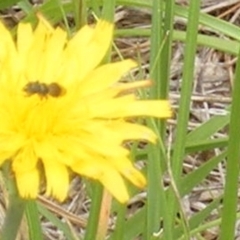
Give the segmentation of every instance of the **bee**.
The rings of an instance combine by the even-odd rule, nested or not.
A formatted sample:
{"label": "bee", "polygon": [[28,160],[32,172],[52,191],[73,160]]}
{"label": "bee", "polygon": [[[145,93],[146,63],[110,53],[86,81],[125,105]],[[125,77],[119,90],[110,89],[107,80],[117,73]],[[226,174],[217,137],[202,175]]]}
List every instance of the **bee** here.
{"label": "bee", "polygon": [[59,84],[54,82],[49,84],[43,83],[38,82],[40,81],[36,81],[32,82],[29,82],[23,89],[24,93],[25,92],[30,96],[34,94],[38,94],[42,99],[43,97],[47,98],[48,96],[49,95],[53,97],[58,97],[64,94],[65,92],[65,90]]}

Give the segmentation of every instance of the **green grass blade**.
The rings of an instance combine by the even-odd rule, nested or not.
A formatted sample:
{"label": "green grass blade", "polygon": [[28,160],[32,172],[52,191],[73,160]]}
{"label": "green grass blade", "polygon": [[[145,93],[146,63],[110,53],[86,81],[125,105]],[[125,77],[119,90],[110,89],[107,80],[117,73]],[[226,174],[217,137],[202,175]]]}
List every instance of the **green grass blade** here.
{"label": "green grass blade", "polygon": [[210,119],[206,122],[202,124],[198,127],[192,131],[187,135],[187,143],[190,143],[197,140],[204,140],[209,138],[214,134],[220,130],[228,124],[229,124],[230,116],[228,113],[226,116],[215,116]]}
{"label": "green grass blade", "polygon": [[[198,36],[197,41],[198,45],[205,46],[225,52],[230,54],[237,55],[239,51],[239,45],[237,41],[226,39],[221,39],[217,37],[204,35],[202,34],[198,34]],[[134,29],[119,29],[115,31],[115,36],[119,37],[127,37],[131,36],[140,37],[149,37],[150,35],[151,30],[149,29],[140,29],[136,28]],[[178,41],[185,42],[186,42],[186,32],[177,30],[173,30],[173,39]]]}
{"label": "green grass blade", "polygon": [[205,140],[199,140],[201,141],[196,140],[196,141],[191,143],[187,143],[186,146],[185,153],[192,153],[200,151],[209,150],[216,148],[220,148],[227,147],[228,143],[228,137],[223,137],[225,138],[220,138]]}
{"label": "green grass blade", "polygon": [[114,21],[114,16],[116,1],[114,0],[108,1],[110,0],[104,0],[104,3],[102,13],[102,18],[106,19],[104,20],[108,20],[108,21],[113,23]]}
{"label": "green grass blade", "polygon": [[[185,153],[185,147],[190,107],[192,88],[194,76],[194,68],[195,56],[197,45],[198,23],[200,7],[200,0],[190,2],[187,30],[186,43],[184,57],[183,76],[180,103],[179,112],[177,121],[177,125],[176,138],[171,163],[173,179],[177,188],[181,178],[182,168],[183,161]],[[170,191],[169,200],[169,214],[171,218],[173,228],[174,224],[177,204],[176,194],[174,188]],[[187,235],[185,239],[190,239]]]}
{"label": "green grass blade", "polygon": [[[204,25],[216,30],[234,39],[239,40],[240,40],[239,29],[239,27],[231,23],[207,14],[203,13],[200,14],[199,22]],[[188,8],[180,6],[176,6],[175,11],[176,15],[181,16],[185,18],[187,18],[188,14]]]}
{"label": "green grass blade", "polygon": [[240,110],[239,112],[240,106],[240,61],[240,54],[239,52],[236,68],[235,78],[233,87],[232,100],[232,105],[230,121],[229,132],[229,138],[228,153],[226,165],[226,182],[224,192],[224,197],[221,228],[220,240],[234,239],[235,226],[236,222],[236,214],[238,201],[238,195],[237,197],[238,189],[239,168],[240,146]]}
{"label": "green grass blade", "polygon": [[[189,219],[189,223],[190,231],[196,231],[198,228],[198,226],[201,226],[204,221],[205,220],[209,217],[213,210],[217,208],[219,205],[222,198],[223,197],[218,197],[220,198],[215,199],[205,208],[199,212],[195,214]],[[178,227],[174,230],[175,238],[180,240],[180,239],[184,240],[185,239],[184,236],[180,237],[182,233],[181,229],[182,228]]]}
{"label": "green grass blade", "polygon": [[4,182],[4,184],[8,192],[8,204],[4,221],[3,225],[1,228],[0,236],[1,240],[15,240],[17,236],[25,210],[26,205],[27,201],[21,197],[20,198],[15,179],[12,175],[11,163],[10,161],[6,161],[3,165],[1,169],[2,174]]}
{"label": "green grass blade", "polygon": [[19,2],[19,0],[1,0],[0,3],[0,8],[1,10],[6,8],[10,7]]}
{"label": "green grass blade", "polygon": [[17,4],[25,13],[30,14],[33,10],[33,6],[28,2],[30,1],[24,0],[17,3]]}
{"label": "green grass blade", "polygon": [[[122,240],[137,239],[137,237],[143,233],[143,231],[145,223],[146,215],[146,208],[145,206],[141,209],[129,219],[127,220],[125,228],[126,229],[128,230],[125,232]],[[116,239],[112,239],[110,240],[114,240]]]}
{"label": "green grass blade", "polygon": [[125,219],[127,211],[126,206],[127,205],[124,205],[117,203],[117,218],[116,225],[114,231],[109,240],[123,240],[126,233],[127,231],[128,233],[129,229],[126,229],[126,219]]}
{"label": "green grass blade", "polygon": [[[173,12],[174,0],[168,1],[167,7],[169,12],[165,16],[164,9],[164,1],[160,0],[153,1],[152,14],[151,42],[150,57],[150,78],[154,81],[154,85],[151,91],[151,98],[167,98],[168,94],[170,63],[172,40]],[[149,156],[147,173],[148,183],[147,191],[148,195],[146,206],[147,206],[146,227],[143,238],[146,239],[152,239],[155,233],[159,232],[159,223],[162,214],[166,224],[164,225],[167,238],[172,240],[172,232],[167,222],[170,222],[166,204],[166,196],[164,193],[164,188],[162,180],[164,171],[162,162],[166,159],[164,146],[161,142],[159,146],[153,146],[149,147]],[[154,125],[155,131],[159,133],[160,139],[163,139],[165,135],[165,121],[157,121]]]}
{"label": "green grass blade", "polygon": [[89,240],[96,239],[96,237],[98,226],[99,216],[101,204],[103,193],[103,187],[98,182],[94,182],[93,184],[92,182],[93,189],[93,193],[91,197],[92,201],[91,202],[90,215],[89,215],[87,227],[85,235],[84,240]]}
{"label": "green grass blade", "polygon": [[[146,227],[144,231],[144,239],[151,239],[152,233],[157,232],[159,227],[160,211],[160,203],[161,201],[164,207],[164,198],[163,191],[163,187],[161,183],[161,177],[162,171],[159,160],[161,155],[160,151],[156,151],[156,147],[152,146],[149,149],[149,154],[147,174],[147,179],[148,183],[147,190],[148,198],[146,203],[147,207],[146,218]],[[159,82],[161,75],[161,66],[159,66],[159,51],[161,51],[162,47],[163,30],[161,27],[163,23],[162,20],[163,9],[162,8],[162,1],[156,0],[153,4],[152,14],[153,14],[152,26],[150,58],[151,70],[151,78],[155,82],[155,86],[151,90],[151,94],[153,97],[157,97],[160,91]]]}
{"label": "green grass blade", "polygon": [[[198,41],[197,39],[198,45],[200,45],[205,46],[225,52],[230,54],[237,55],[239,51],[239,45],[237,41],[227,39],[220,39],[219,37],[209,36],[201,34],[198,34]],[[185,42],[186,40],[186,33],[183,31],[176,31],[178,30],[174,31],[174,39],[177,40]],[[221,32],[221,30],[218,31]]]}
{"label": "green grass blade", "polygon": [[182,197],[183,196],[187,195],[192,189],[203,181],[209,174],[213,169],[217,167],[218,163],[220,163],[226,156],[226,152],[224,152],[220,154],[219,155],[212,158],[207,161],[202,165],[192,172],[185,176],[183,178],[180,183],[179,190],[180,193]]}
{"label": "green grass blade", "polygon": [[87,23],[87,5],[85,0],[72,0],[73,13],[75,21],[76,29],[79,29]]}
{"label": "green grass blade", "polygon": [[30,239],[39,240],[43,240],[43,238],[41,224],[39,217],[39,214],[36,201],[34,200],[28,200],[26,206],[26,211],[25,209],[26,214],[29,231],[29,235]]}

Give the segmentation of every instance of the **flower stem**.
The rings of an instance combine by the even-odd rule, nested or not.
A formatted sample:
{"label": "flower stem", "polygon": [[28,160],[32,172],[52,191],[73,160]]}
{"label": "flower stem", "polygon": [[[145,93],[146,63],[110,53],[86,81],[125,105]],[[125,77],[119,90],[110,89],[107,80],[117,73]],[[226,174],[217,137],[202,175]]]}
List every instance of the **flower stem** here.
{"label": "flower stem", "polygon": [[15,180],[12,176],[10,169],[10,163],[8,162],[3,165],[3,174],[6,186],[8,190],[8,199],[9,203],[1,233],[1,240],[15,240],[17,235],[20,224],[23,216],[26,203],[26,201],[19,196],[16,185]]}

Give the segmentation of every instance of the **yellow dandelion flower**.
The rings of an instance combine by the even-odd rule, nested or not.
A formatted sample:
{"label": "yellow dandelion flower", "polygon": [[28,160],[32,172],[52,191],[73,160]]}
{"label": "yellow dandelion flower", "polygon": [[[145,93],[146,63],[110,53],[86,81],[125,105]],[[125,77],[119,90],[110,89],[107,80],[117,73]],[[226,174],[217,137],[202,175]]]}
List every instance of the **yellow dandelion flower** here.
{"label": "yellow dandelion flower", "polygon": [[42,176],[46,181],[46,194],[52,196],[61,201],[66,198],[69,185],[69,171],[100,181],[111,194],[121,202],[126,202],[129,196],[123,179],[127,179],[139,188],[144,187],[146,183],[144,176],[135,168],[129,159],[129,152],[123,145],[123,141],[140,139],[155,142],[156,136],[151,130],[144,126],[129,122],[126,118],[141,116],[152,116],[162,118],[170,117],[171,113],[168,101],[154,100],[138,100],[130,90],[150,85],[150,81],[141,81],[130,83],[118,83],[119,78],[136,65],[132,60],[128,60],[99,66],[111,43],[113,30],[113,25],[105,21],[99,21],[95,28],[86,25],[76,33],[74,37],[69,40],[65,31],[58,27],[54,28],[41,16],[37,27],[33,30],[30,24],[21,22],[18,26],[16,40],[12,38],[10,32],[0,22],[0,157],[0,165],[10,159],[13,173],[15,177],[19,193],[24,198],[33,198],[37,196]]}

